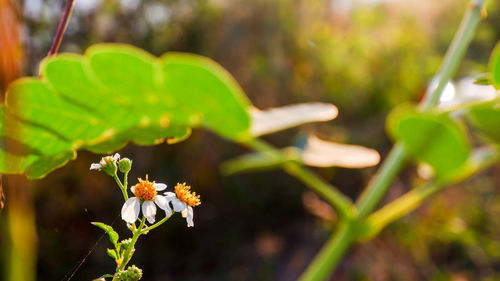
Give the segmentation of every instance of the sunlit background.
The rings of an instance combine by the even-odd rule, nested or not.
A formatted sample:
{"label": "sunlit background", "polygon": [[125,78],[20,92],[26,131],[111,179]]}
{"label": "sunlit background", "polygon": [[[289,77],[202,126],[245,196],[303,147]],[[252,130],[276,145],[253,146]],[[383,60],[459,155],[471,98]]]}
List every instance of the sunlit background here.
{"label": "sunlit background", "polygon": [[[392,143],[385,135],[385,117],[396,104],[419,101],[431,82],[466,7],[468,1],[324,0],[157,0],[76,0],[76,6],[61,47],[61,52],[81,53],[92,44],[102,42],[123,42],[143,48],[156,55],[171,51],[191,52],[210,57],[229,70],[258,108],[313,101],[331,102],[339,107],[339,117],[333,121],[290,130],[265,138],[277,146],[288,146],[300,132],[313,132],[321,138],[375,148],[385,157]],[[145,270],[144,280],[295,280],[315,255],[338,222],[331,208],[299,182],[279,171],[222,177],[218,167],[223,161],[242,154],[247,150],[202,130],[196,130],[188,140],[179,144],[148,147],[129,145],[119,153],[134,161],[130,183],[146,175],[171,187],[178,181],[187,181],[202,198],[202,205],[195,209],[195,227],[188,229],[180,215],[140,240],[132,262]],[[393,224],[374,240],[354,247],[344,259],[332,280],[454,280],[500,280],[500,171],[497,167],[469,181],[439,194],[417,211]],[[116,226],[123,235],[128,234],[120,218],[121,194],[111,178],[89,169],[90,164],[99,161],[101,156],[82,151],[74,162],[28,185],[25,196],[34,202],[37,239],[21,250],[38,254],[35,280],[89,280],[114,270],[115,264],[104,252],[110,244],[90,222],[101,221]],[[0,87],[3,93],[11,80],[22,75],[37,75],[39,63],[48,51],[64,6],[62,0],[0,0]],[[489,1],[488,16],[481,24],[455,80],[446,87],[440,106],[455,106],[457,101],[490,98],[496,93],[489,88],[471,83],[485,71],[490,53],[500,36],[500,8],[497,1]],[[376,169],[324,168],[315,171],[355,199]],[[6,207],[0,214],[2,229],[0,240],[2,275],[8,270],[13,239],[8,238],[5,215],[16,186],[6,188]],[[411,165],[395,183],[386,200],[392,200],[421,181]]]}

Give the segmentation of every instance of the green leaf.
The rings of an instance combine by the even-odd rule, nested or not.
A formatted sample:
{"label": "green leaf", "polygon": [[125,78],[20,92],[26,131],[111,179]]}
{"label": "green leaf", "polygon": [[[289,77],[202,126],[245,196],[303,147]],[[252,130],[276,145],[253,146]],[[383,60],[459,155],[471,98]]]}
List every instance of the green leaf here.
{"label": "green leaf", "polygon": [[30,179],[38,179],[43,177],[50,172],[60,167],[64,166],[67,162],[76,158],[76,152],[72,151],[68,151],[56,155],[46,156],[42,156],[38,157],[34,162],[27,167],[25,172],[27,177]]}
{"label": "green leaf", "polygon": [[1,136],[7,144],[12,143],[16,145],[4,145],[0,151],[0,172],[11,173],[25,173],[30,178],[38,178],[74,158],[77,150],[84,149],[99,153],[111,152],[120,149],[130,142],[142,145],[154,145],[165,141],[170,144],[184,140],[191,135],[191,128],[203,126],[229,139],[240,141],[250,138],[250,119],[247,110],[251,106],[243,92],[234,79],[221,66],[207,58],[189,54],[171,53],[159,58],[137,48],[121,44],[98,44],[89,48],[84,55],[60,54],[43,60],[40,67],[40,78],[22,78],[12,83],[7,90],[5,107],[0,107],[2,119]]}
{"label": "green leaf", "polygon": [[243,92],[234,79],[219,65],[207,58],[195,55],[176,53],[170,53],[161,57],[161,66],[163,74],[163,78],[162,91],[173,97],[178,104],[193,114],[201,114],[204,126],[227,138],[235,140],[242,140],[250,138],[249,130],[250,124],[250,119],[247,110],[250,104]]}
{"label": "green leaf", "polygon": [[496,89],[500,89],[500,43],[499,41],[494,49],[490,58],[489,65],[489,69],[491,73],[491,79]]}
{"label": "green leaf", "polygon": [[392,136],[404,144],[413,157],[432,166],[438,177],[447,177],[458,171],[466,162],[470,153],[470,145],[463,129],[458,123],[450,119],[448,115],[444,114],[426,114],[417,112],[406,105],[395,110],[389,117],[387,122],[389,131]]}
{"label": "green leaf", "polygon": [[467,111],[466,117],[471,124],[496,143],[500,143],[500,109],[492,107],[473,107]]}
{"label": "green leaf", "polygon": [[108,247],[107,252],[108,256],[109,256],[114,259],[117,260],[119,259],[118,255],[116,250],[112,249],[109,249]]}
{"label": "green leaf", "polygon": [[110,240],[117,249],[118,247],[117,243],[119,238],[119,237],[112,227],[103,223],[97,222],[92,222],[92,224],[104,230],[108,235]]}

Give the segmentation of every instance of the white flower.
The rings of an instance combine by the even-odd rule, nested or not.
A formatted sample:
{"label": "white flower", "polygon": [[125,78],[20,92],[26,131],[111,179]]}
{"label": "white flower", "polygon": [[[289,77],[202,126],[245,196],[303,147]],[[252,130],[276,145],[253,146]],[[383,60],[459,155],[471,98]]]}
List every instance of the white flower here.
{"label": "white flower", "polygon": [[109,165],[111,163],[116,163],[120,159],[120,155],[117,153],[116,152],[113,156],[109,156],[103,157],[99,163],[92,163],[90,167],[90,170],[100,170],[105,166]]}
{"label": "white flower", "polygon": [[156,205],[165,211],[167,217],[171,215],[172,211],[169,205],[169,201],[165,196],[157,195],[157,191],[161,191],[167,188],[166,184],[161,183],[149,182],[146,175],[146,180],[138,179],[139,183],[131,187],[131,191],[135,196],[128,199],[124,204],[121,211],[121,215],[123,220],[131,224],[135,222],[139,215],[141,207],[141,201],[142,203],[142,213],[150,224],[155,223],[156,209],[157,211]]}
{"label": "white flower", "polygon": [[171,192],[165,192],[164,194],[168,201],[172,202],[173,207],[175,212],[181,212],[182,217],[186,218],[187,223],[188,227],[194,227],[193,216],[193,207],[201,204],[200,196],[195,193],[190,191],[190,186],[185,186],[187,185],[184,183],[181,184],[179,182],[175,187],[175,193]]}

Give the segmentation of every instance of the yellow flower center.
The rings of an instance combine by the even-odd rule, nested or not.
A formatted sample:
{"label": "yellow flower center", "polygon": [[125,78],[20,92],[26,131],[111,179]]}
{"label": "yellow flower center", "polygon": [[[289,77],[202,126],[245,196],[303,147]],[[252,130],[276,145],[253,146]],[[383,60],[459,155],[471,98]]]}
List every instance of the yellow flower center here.
{"label": "yellow flower center", "polygon": [[108,156],[104,157],[104,159],[105,163],[109,164],[114,161],[114,158],[111,156]]}
{"label": "yellow flower center", "polygon": [[138,178],[139,182],[134,187],[134,195],[138,198],[144,200],[152,201],[157,194],[156,189],[154,185],[155,184],[154,180],[153,182],[148,181],[148,177],[146,174],[146,180],[142,180],[141,178]]}
{"label": "yellow flower center", "polygon": [[186,185],[186,183],[178,183],[175,187],[175,192],[178,199],[188,204],[188,205],[193,207],[201,204],[200,197],[200,195],[196,195],[196,193],[195,192],[191,192],[190,189],[191,187]]}

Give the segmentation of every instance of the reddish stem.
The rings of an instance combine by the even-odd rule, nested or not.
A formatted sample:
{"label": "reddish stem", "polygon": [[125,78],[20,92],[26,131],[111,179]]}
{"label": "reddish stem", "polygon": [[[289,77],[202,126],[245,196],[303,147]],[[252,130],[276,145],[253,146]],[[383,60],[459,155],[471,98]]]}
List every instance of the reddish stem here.
{"label": "reddish stem", "polygon": [[67,0],[63,15],[60,20],[54,40],[48,53],[47,56],[51,56],[57,53],[59,49],[61,43],[71,15],[75,2],[75,0]]}

